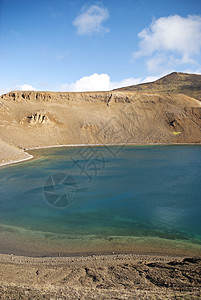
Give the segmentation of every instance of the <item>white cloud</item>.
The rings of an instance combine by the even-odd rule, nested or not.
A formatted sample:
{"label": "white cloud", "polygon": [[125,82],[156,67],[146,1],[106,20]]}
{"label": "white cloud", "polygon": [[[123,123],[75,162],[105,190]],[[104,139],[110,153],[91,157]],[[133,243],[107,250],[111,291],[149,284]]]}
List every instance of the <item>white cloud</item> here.
{"label": "white cloud", "polygon": [[201,16],[189,16],[185,18],[178,15],[163,17],[153,21],[151,25],[147,28],[143,29],[138,35],[141,40],[139,44],[139,51],[133,53],[133,57],[136,58],[144,56],[152,56],[152,58],[147,61],[147,67],[150,72],[158,70],[158,67],[164,64],[170,67],[178,65],[193,63],[193,64],[197,64],[195,59],[196,55],[199,55],[201,51]]}
{"label": "white cloud", "polygon": [[37,89],[32,86],[27,84],[22,84],[24,85],[19,85],[15,87],[15,89],[23,91],[36,91]]}
{"label": "white cloud", "polygon": [[61,90],[64,91],[72,91],[76,92],[83,91],[100,91],[109,90],[110,84],[110,77],[106,74],[100,74],[94,73],[94,74],[89,76],[85,76],[78,80],[74,83],[70,84],[64,84],[61,86]]}
{"label": "white cloud", "polygon": [[141,78],[128,78],[118,82],[112,82],[109,75],[107,74],[99,74],[95,73],[89,76],[85,76],[78,80],[74,83],[70,84],[63,84],[60,88],[61,91],[82,92],[87,91],[108,91],[113,89],[127,86],[137,84],[141,82]]}
{"label": "white cloud", "polygon": [[110,82],[110,89],[115,89],[128,86],[135,85],[141,83],[141,78],[134,78],[130,77],[132,78],[128,78],[121,80],[123,81],[115,82]]}
{"label": "white cloud", "polygon": [[106,21],[109,17],[109,13],[107,9],[101,6],[96,5],[92,5],[87,9],[83,9],[80,15],[77,16],[73,22],[73,26],[77,27],[77,31],[79,35],[87,35],[104,33],[109,32],[109,29],[108,29],[101,24]]}
{"label": "white cloud", "polygon": [[4,89],[0,89],[0,95],[7,93],[11,91],[17,90],[20,91],[37,91],[37,89],[32,86],[27,84],[22,84],[24,85],[16,85],[16,86]]}

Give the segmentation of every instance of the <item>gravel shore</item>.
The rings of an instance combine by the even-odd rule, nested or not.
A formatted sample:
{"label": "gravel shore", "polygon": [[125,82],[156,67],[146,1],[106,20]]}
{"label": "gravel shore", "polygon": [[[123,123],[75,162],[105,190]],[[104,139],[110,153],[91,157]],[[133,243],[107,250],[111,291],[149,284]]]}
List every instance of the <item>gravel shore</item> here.
{"label": "gravel shore", "polygon": [[39,258],[8,255],[0,254],[0,298],[3,299],[182,299],[200,299],[201,295],[201,257],[184,257],[172,256],[138,255],[96,255],[85,257],[49,257]]}

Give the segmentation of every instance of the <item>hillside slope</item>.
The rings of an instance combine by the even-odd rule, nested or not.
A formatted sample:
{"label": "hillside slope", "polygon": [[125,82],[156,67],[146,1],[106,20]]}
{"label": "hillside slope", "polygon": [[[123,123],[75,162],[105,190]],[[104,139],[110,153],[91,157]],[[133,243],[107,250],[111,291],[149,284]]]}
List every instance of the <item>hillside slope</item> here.
{"label": "hillside slope", "polygon": [[116,90],[123,91],[136,91],[140,92],[161,93],[181,93],[199,100],[201,101],[201,75],[194,74],[180,73],[174,72],[170,74],[166,76],[165,76],[154,82],[146,83],[127,87]]}
{"label": "hillside slope", "polygon": [[147,93],[143,92],[126,91],[78,93],[42,92],[21,92],[17,91],[8,93],[0,97],[0,138],[4,144],[4,148],[0,146],[0,163],[15,157],[8,149],[9,146],[16,150],[16,155],[19,156],[19,150],[25,155],[23,151],[26,148],[57,145],[100,144],[141,144],[160,143],[164,144],[177,143],[201,143],[201,103],[193,98],[180,94]]}

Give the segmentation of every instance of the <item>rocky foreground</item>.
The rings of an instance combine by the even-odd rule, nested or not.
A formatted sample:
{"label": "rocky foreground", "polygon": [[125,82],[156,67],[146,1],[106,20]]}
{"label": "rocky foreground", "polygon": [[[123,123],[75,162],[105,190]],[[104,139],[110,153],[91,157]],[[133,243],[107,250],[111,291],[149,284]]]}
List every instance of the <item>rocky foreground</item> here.
{"label": "rocky foreground", "polygon": [[201,295],[201,258],[180,257],[162,257],[133,255],[122,255],[100,256],[72,258],[34,258],[18,257],[7,255],[1,255],[0,264],[0,298],[3,299],[200,299]]}
{"label": "rocky foreground", "polygon": [[0,97],[0,164],[15,160],[27,159],[27,155],[23,150],[28,148],[58,145],[99,144],[147,144],[158,143],[163,144],[186,143],[201,143],[201,115],[200,88],[199,84],[201,75],[182,75],[182,86],[181,84],[181,73],[173,73],[156,82],[145,85],[127,88],[118,91],[102,92],[74,93],[46,92],[28,92],[16,91],[5,94]]}

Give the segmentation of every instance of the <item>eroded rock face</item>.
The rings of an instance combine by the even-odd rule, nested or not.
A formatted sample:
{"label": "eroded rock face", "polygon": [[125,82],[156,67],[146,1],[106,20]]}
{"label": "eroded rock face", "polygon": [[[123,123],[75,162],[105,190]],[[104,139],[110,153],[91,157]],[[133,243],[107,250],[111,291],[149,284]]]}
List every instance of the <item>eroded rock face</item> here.
{"label": "eroded rock face", "polygon": [[183,130],[182,126],[181,125],[181,121],[179,117],[180,116],[177,116],[173,113],[167,113],[167,123],[170,127],[171,128],[174,130],[179,131]]}
{"label": "eroded rock face", "polygon": [[8,93],[1,96],[1,99],[16,101],[24,100],[29,101],[49,101],[53,98],[52,97],[51,93],[47,92],[38,92],[28,91],[24,92],[20,91],[15,91]]}
{"label": "eroded rock face", "polygon": [[114,93],[110,92],[90,92],[76,93],[70,92],[72,93],[64,92],[48,92],[22,91],[13,91],[0,96],[0,99],[8,101],[21,102],[33,102],[31,101],[38,102],[61,102],[66,101],[64,102],[75,101],[84,101],[88,102],[97,103],[103,102],[107,104],[108,106],[111,105],[111,102],[121,103],[130,102],[129,98],[117,92]]}
{"label": "eroded rock face", "polygon": [[23,117],[23,118],[20,123],[22,125],[27,125],[25,124],[34,125],[46,125],[57,124],[57,125],[61,124],[52,114],[44,110],[40,110],[40,111],[33,112],[33,113],[28,115],[28,116]]}
{"label": "eroded rock face", "polygon": [[30,125],[41,124],[50,123],[50,120],[47,115],[43,112],[37,112],[33,114],[32,115],[27,117],[27,121]]}

